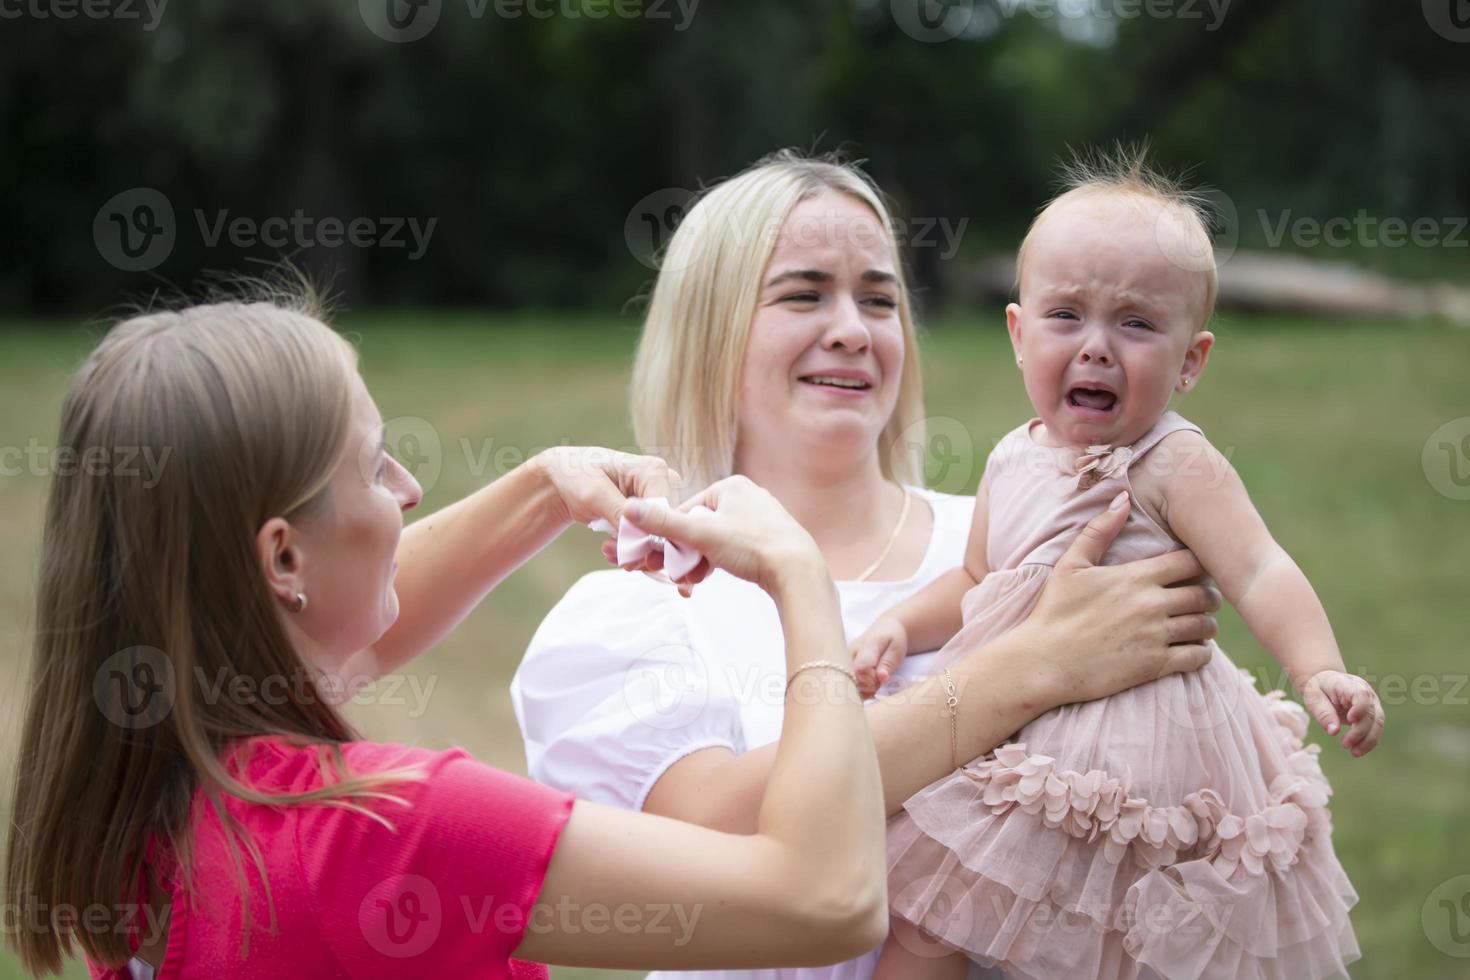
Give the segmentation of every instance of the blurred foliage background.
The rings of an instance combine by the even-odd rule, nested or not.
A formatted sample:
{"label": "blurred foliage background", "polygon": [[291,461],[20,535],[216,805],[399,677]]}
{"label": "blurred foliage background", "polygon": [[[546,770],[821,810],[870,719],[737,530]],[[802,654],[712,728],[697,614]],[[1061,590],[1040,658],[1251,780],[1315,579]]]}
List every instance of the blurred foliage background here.
{"label": "blurred foliage background", "polygon": [[[22,15],[0,24],[0,179],[12,190],[6,236],[0,239],[0,310],[88,312],[153,283],[188,285],[199,271],[290,254],[318,275],[332,277],[346,303],[612,308],[649,279],[624,230],[646,237],[635,209],[651,195],[728,176],[779,146],[842,151],[866,161],[904,216],[965,224],[958,248],[911,247],[910,259],[930,313],[964,291],[966,261],[1013,247],[1067,148],[1151,138],[1159,162],[1225,191],[1238,209],[1241,247],[1263,246],[1278,216],[1454,216],[1470,212],[1463,152],[1470,143],[1467,26],[1437,22],[1427,6],[1339,0],[961,0],[617,0],[392,0],[174,0],[134,0],[130,19]],[[411,248],[306,245],[238,247],[226,235],[209,244],[218,219],[288,217],[436,220],[426,254],[411,260]],[[93,220],[112,196],[139,186],[161,190],[173,207],[178,236],[167,258],[141,276],[109,265],[94,243]],[[1408,275],[1441,275],[1467,265],[1464,232],[1459,249],[1345,246],[1332,252]],[[71,0],[25,0],[30,9]]]}
{"label": "blurred foliage background", "polygon": [[[629,361],[656,254],[694,191],[785,145],[860,158],[894,202],[923,320],[929,413],[969,436],[967,475],[930,472],[939,489],[972,493],[985,451],[1030,412],[1008,354],[991,258],[1011,252],[1069,149],[1149,139],[1157,162],[1215,188],[1224,273],[1244,268],[1246,252],[1295,271],[1289,259],[1327,260],[1436,294],[1470,287],[1470,25],[1460,0],[1389,4],[1360,0],[620,0],[90,0],[0,0],[0,178],[9,189],[0,256],[0,706],[0,816],[7,814],[47,475],[9,466],[26,447],[50,445],[67,376],[120,302],[188,290],[211,270],[252,271],[287,257],[336,290],[383,416],[433,431],[441,458],[418,517],[469,493],[539,447],[568,442],[631,446],[625,403]],[[1227,295],[1208,378],[1181,408],[1233,459],[1272,529],[1317,585],[1351,666],[1379,682],[1390,715],[1383,745],[1362,761],[1325,744],[1339,852],[1363,899],[1353,918],[1365,951],[1355,977],[1470,977],[1470,688],[1466,688],[1470,535],[1470,330],[1396,306],[1392,292],[1373,316],[1239,312]],[[429,702],[381,700],[353,712],[369,737],[439,747],[461,744],[489,763],[524,771],[505,686],[538,621],[578,575],[601,565],[592,535],[570,532],[497,590],[449,639],[410,668]],[[1222,615],[1223,647],[1270,685],[1280,679],[1237,618]],[[1384,221],[1428,222],[1428,240],[1390,242]],[[366,244],[324,244],[328,222],[363,225]],[[1352,226],[1334,242],[1319,233],[1332,220]],[[288,229],[283,244],[264,240],[269,223]],[[0,949],[0,978],[20,975]],[[558,970],[561,980],[612,975]]]}

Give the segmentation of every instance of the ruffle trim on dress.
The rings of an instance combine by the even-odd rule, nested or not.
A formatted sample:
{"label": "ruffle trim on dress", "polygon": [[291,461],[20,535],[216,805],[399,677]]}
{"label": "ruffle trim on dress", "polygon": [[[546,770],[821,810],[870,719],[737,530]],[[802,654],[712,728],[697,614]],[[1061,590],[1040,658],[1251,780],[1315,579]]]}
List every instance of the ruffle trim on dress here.
{"label": "ruffle trim on dress", "polygon": [[1331,833],[1326,804],[1332,791],[1318,763],[1319,745],[1303,746],[1309,719],[1304,709],[1275,689],[1264,696],[1287,756],[1288,769],[1278,774],[1268,788],[1268,805],[1256,812],[1243,815],[1228,812],[1218,794],[1208,787],[1187,795],[1179,805],[1156,806],[1130,794],[1132,772],[1117,776],[1096,769],[1085,772],[1059,769],[1053,757],[1027,753],[1024,742],[1001,746],[991,756],[959,771],[973,782],[982,802],[997,816],[1016,809],[1038,818],[1046,826],[1092,842],[1104,837],[1104,855],[1116,865],[1130,849],[1141,866],[1159,868],[1185,860],[1209,860],[1221,877],[1230,878],[1242,867],[1250,875],[1262,875],[1268,866],[1282,872],[1294,863],[1308,833]]}
{"label": "ruffle trim on dress", "polygon": [[923,791],[924,806],[896,817],[889,830],[891,911],[976,961],[1025,980],[1069,980],[1080,975],[1128,980],[1145,967],[1170,980],[1291,980],[1346,976],[1345,965],[1361,955],[1347,915],[1358,898],[1332,851],[1327,799],[1332,792],[1318,764],[1318,747],[1305,745],[1307,713],[1279,692],[1265,694],[1271,725],[1263,734],[1277,738],[1289,765],[1269,784],[1267,803],[1254,813],[1230,813],[1215,789],[1200,789],[1173,806],[1155,806],[1130,794],[1131,774],[1059,770],[1053,758],[1027,752],[1024,744],[1007,745]]}

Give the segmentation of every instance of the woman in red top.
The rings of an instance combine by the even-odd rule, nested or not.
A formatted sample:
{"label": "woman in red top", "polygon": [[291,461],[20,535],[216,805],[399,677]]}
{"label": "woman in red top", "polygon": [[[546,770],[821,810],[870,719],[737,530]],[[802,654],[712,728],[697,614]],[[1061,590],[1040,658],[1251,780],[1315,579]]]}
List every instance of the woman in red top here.
{"label": "woman in red top", "polygon": [[[811,537],[765,492],[740,476],[712,485],[677,512],[635,499],[671,497],[677,477],[658,459],[569,446],[548,451],[460,502],[402,530],[402,516],[421,496],[414,478],[384,451],[381,419],[357,372],[355,351],[306,305],[277,300],[214,304],[136,317],[113,328],[77,372],[64,402],[58,463],[48,499],[38,601],[37,655],[19,765],[5,898],[17,921],[6,937],[30,972],[54,971],[79,946],[97,977],[546,976],[532,961],[634,968],[746,967],[832,963],[874,947],[886,934],[882,787],[829,576]],[[716,567],[762,585],[780,609],[791,675],[783,732],[755,835],[735,835],[586,803],[479,764],[464,755],[361,742],[336,708],[366,682],[399,667],[446,634],[491,588],[570,524],[626,517],[704,553],[685,589]],[[1101,518],[1020,633],[1035,652],[1024,669],[1012,650],[981,672],[992,686],[982,721],[955,720],[921,699],[895,710],[918,739],[977,751],[1053,703],[1098,695],[1196,660],[1198,647],[1120,645],[1142,612],[1085,575],[1119,522]]]}

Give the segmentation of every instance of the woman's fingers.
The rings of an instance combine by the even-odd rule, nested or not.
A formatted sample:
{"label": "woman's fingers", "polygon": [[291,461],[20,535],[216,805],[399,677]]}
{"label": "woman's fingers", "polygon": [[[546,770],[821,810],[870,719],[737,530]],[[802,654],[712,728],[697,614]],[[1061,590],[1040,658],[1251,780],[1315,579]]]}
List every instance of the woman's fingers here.
{"label": "woman's fingers", "polygon": [[1196,643],[1211,639],[1217,635],[1218,625],[1213,618],[1202,613],[1173,616],[1166,623],[1166,642],[1171,645],[1182,643]]}
{"label": "woman's fingers", "polygon": [[1172,673],[1187,672],[1199,669],[1209,662],[1213,654],[1213,648],[1207,645],[1195,643],[1172,646],[1168,649],[1160,677]]}
{"label": "woman's fingers", "polygon": [[1165,611],[1172,616],[1179,616],[1197,613],[1207,613],[1217,611],[1221,604],[1221,596],[1218,590],[1212,587],[1203,585],[1188,585],[1168,588],[1164,589]]}
{"label": "woman's fingers", "polygon": [[1129,567],[1145,581],[1160,585],[1170,585],[1197,578],[1205,574],[1205,570],[1193,553],[1187,550],[1177,550],[1165,554],[1132,562]]}

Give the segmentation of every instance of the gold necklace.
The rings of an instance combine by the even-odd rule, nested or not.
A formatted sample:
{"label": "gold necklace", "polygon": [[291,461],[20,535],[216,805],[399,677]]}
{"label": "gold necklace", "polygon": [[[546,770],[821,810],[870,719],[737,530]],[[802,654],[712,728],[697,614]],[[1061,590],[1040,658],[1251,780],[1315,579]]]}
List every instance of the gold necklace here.
{"label": "gold necklace", "polygon": [[908,490],[900,484],[900,488],[903,492],[904,498],[900,514],[896,524],[886,544],[876,560],[853,581],[863,581],[868,579],[878,568],[888,556],[903,529],[910,507],[911,496]]}

